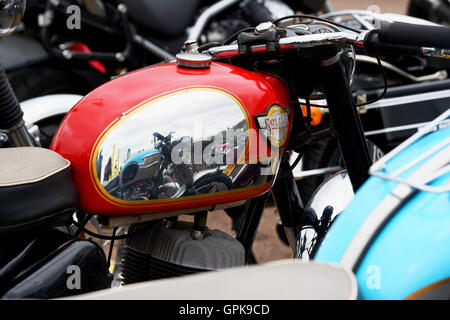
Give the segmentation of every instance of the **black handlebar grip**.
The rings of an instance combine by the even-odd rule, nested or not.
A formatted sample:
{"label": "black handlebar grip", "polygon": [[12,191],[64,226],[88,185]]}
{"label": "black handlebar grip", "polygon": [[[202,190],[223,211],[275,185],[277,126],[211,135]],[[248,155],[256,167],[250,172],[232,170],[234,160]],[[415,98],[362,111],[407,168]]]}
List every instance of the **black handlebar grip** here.
{"label": "black handlebar grip", "polygon": [[381,28],[378,32],[379,36],[379,40],[381,44],[421,47],[431,47],[443,49],[450,49],[450,27],[423,25],[396,22],[394,23],[390,23],[382,22]]}
{"label": "black handlebar grip", "polygon": [[420,49],[416,46],[406,46],[396,45],[381,43],[379,37],[378,30],[371,30],[366,36],[364,41],[364,45],[365,49],[368,54],[375,54],[379,53],[388,54],[413,56],[417,56],[421,54]]}

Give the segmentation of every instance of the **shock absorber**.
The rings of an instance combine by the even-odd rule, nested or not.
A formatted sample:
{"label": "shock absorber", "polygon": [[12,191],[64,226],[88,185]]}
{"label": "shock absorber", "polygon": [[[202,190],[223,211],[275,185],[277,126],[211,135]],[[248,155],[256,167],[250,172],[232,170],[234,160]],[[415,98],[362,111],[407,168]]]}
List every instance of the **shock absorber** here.
{"label": "shock absorber", "polygon": [[23,113],[19,103],[6,75],[4,70],[0,66],[0,130],[5,131],[8,135],[9,142],[15,147],[24,146],[37,146],[37,144],[33,137],[30,135],[25,125],[23,118]]}

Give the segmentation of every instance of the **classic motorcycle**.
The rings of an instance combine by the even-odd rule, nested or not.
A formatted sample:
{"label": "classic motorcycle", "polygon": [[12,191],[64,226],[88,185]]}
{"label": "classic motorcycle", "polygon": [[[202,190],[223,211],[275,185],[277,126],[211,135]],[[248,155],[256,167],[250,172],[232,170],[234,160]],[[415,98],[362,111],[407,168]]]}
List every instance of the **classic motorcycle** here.
{"label": "classic motorcycle", "polygon": [[[450,140],[450,110],[446,111],[418,133],[373,165],[370,170],[372,176],[359,191],[355,199],[328,232],[313,262],[305,262],[301,260],[287,260],[261,265],[184,277],[180,279],[142,283],[123,287],[119,290],[106,290],[76,297],[74,299],[173,299],[175,287],[177,299],[219,300],[322,299],[448,299],[450,290],[449,257],[446,250],[450,240],[448,229],[450,219],[448,215],[450,184]],[[338,194],[332,203],[340,206]],[[317,201],[315,208],[320,209]]]}
{"label": "classic motorcycle", "polygon": [[[419,48],[423,55],[446,57],[449,51],[430,47],[450,48],[448,28],[431,26],[427,27],[395,23],[365,33],[332,22],[310,21],[306,24],[296,24],[285,27],[277,25],[282,20],[258,25],[252,32],[239,33],[236,44],[199,49],[194,47],[177,55],[177,61],[150,67],[114,79],[85,96],[66,116],[52,143],[51,150],[39,148],[13,148],[0,150],[3,164],[0,185],[2,231],[0,236],[9,240],[4,245],[3,265],[0,270],[3,298],[36,297],[46,298],[76,294],[108,286],[107,267],[112,258],[111,250],[107,259],[99,246],[78,237],[83,233],[105,238],[112,241],[126,238],[121,270],[125,284],[244,265],[248,257],[270,190],[275,199],[291,248],[295,252],[305,214],[292,173],[287,151],[294,150],[301,154],[303,146],[313,139],[309,124],[310,118],[302,115],[299,97],[308,100],[319,87],[326,94],[328,107],[353,189],[357,189],[366,181],[371,161],[359,118],[349,86],[354,67],[353,47],[364,49],[378,57],[380,51],[396,49],[404,54],[404,46]],[[232,187],[224,191],[185,195],[175,198],[126,200],[105,188],[105,171],[113,148],[135,154],[148,149],[148,137],[158,131],[163,137],[174,131],[193,138],[185,148],[193,154],[193,174],[203,175],[213,170],[231,176]],[[7,80],[3,76],[4,94],[1,126],[12,138],[15,146],[30,145],[29,133],[24,128],[19,104],[12,96]],[[238,236],[234,238],[218,230],[209,230],[206,226],[207,211],[221,208],[239,210],[242,216]],[[216,146],[244,140],[245,150],[236,162],[225,166],[212,156]],[[102,224],[114,228],[111,236],[98,235],[84,227],[94,214]],[[88,276],[80,286],[67,284],[67,274],[77,269]],[[118,171],[126,169],[127,157],[116,157]],[[341,31],[313,33],[309,30],[328,30],[328,24],[338,25]],[[178,221],[178,216],[187,214],[194,215],[194,223]],[[117,236],[115,227],[130,226],[126,235]],[[75,225],[75,233],[54,228]],[[318,75],[312,79],[301,74]],[[203,149],[203,140],[211,147]]]}

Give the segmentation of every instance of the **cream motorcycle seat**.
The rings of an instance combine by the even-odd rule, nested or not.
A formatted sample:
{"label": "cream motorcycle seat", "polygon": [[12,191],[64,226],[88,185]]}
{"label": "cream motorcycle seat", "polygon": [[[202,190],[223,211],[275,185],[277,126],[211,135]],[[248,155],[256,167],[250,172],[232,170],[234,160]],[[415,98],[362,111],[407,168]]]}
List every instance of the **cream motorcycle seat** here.
{"label": "cream motorcycle seat", "polygon": [[23,147],[19,148],[0,148],[0,236],[8,235],[33,229],[50,227],[58,225],[65,225],[70,221],[77,204],[77,191],[72,181],[69,161],[53,151],[41,148]]}
{"label": "cream motorcycle seat", "polygon": [[281,260],[276,262],[244,267],[238,267],[220,271],[214,271],[174,278],[133,284],[72,297],[67,299],[106,300],[223,300],[352,300],[357,299],[358,291],[356,279],[351,271],[343,267],[326,263],[312,262],[304,262],[297,260]]}

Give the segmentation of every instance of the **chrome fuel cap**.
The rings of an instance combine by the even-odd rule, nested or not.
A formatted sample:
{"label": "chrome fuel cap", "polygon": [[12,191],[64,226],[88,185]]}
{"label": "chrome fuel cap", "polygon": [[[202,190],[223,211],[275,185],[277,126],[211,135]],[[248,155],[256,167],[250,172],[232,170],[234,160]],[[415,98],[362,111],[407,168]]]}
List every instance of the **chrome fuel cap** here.
{"label": "chrome fuel cap", "polygon": [[208,68],[211,64],[212,60],[212,56],[208,54],[200,53],[191,53],[186,52],[182,53],[177,53],[176,58],[178,66],[182,66],[182,67],[199,69],[204,68]]}

